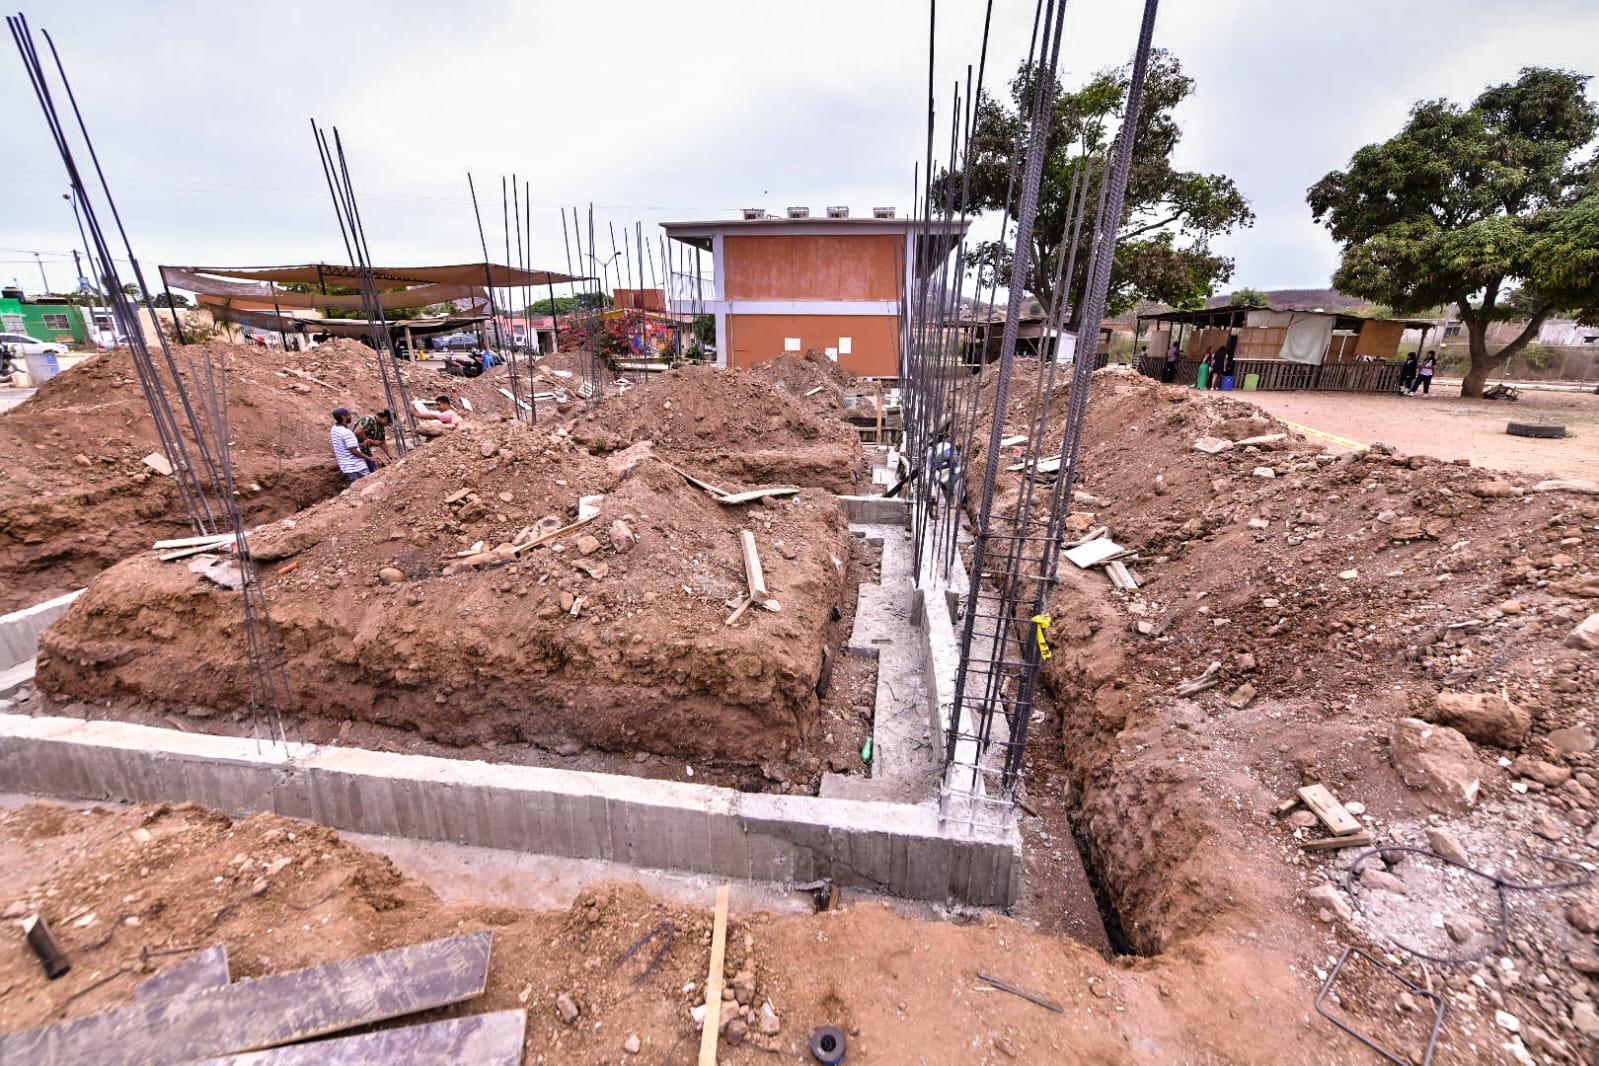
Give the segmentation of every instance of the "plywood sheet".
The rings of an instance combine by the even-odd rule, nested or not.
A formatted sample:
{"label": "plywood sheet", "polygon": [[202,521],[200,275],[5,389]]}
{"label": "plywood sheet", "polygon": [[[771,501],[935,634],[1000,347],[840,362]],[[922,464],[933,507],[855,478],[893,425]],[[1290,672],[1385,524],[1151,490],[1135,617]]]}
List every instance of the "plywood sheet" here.
{"label": "plywood sheet", "polygon": [[522,1060],[526,1018],[523,1010],[509,1010],[459,1018],[206,1060],[198,1066],[375,1066],[402,1063],[408,1066],[518,1066]]}
{"label": "plywood sheet", "polygon": [[0,1037],[0,1066],[48,1063],[93,1063],[97,1066],[162,1066],[296,1042],[481,996],[486,984],[491,934],[483,931],[146,1003]]}

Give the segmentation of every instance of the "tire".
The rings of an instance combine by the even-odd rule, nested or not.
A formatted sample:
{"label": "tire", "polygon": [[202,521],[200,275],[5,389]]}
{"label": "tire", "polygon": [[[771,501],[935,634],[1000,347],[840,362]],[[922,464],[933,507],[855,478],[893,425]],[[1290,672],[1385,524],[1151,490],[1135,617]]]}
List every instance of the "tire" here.
{"label": "tire", "polygon": [[1565,438],[1567,428],[1563,425],[1550,425],[1510,422],[1507,426],[1506,432],[1510,435],[1532,438],[1551,439]]}

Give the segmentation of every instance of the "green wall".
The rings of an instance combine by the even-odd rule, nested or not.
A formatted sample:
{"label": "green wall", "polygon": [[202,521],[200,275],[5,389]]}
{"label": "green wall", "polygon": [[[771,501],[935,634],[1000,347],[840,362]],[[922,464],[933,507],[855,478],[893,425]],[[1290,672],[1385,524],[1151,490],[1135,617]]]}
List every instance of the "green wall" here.
{"label": "green wall", "polygon": [[[90,343],[82,310],[79,306],[65,303],[42,303],[22,301],[11,298],[0,298],[0,322],[4,322],[3,332],[15,332],[16,317],[22,318],[22,332],[42,341],[84,345]],[[62,316],[66,318],[67,328],[63,330],[46,323],[46,316]]]}

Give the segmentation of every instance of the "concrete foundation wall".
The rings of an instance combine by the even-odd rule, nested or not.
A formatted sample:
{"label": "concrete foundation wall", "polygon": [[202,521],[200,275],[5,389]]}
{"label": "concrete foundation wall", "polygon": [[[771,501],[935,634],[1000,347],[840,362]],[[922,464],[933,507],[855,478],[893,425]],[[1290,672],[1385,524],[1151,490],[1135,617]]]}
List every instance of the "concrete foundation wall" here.
{"label": "concrete foundation wall", "polygon": [[878,496],[841,496],[837,497],[845,510],[848,521],[852,524],[910,526],[909,502],[903,499]]}
{"label": "concrete foundation wall", "polygon": [[730,878],[802,882],[829,876],[838,884],[913,898],[1005,907],[1014,901],[1021,870],[1018,834],[941,829],[935,806],[761,794],[603,774],[204,735],[108,721],[0,715],[0,790],[81,800],[155,803],[191,801],[236,814],[270,811],[345,830],[627,863],[638,867],[686,870]]}
{"label": "concrete foundation wall", "polygon": [[73,592],[0,617],[0,672],[36,658],[39,634],[63,614],[83,590]]}

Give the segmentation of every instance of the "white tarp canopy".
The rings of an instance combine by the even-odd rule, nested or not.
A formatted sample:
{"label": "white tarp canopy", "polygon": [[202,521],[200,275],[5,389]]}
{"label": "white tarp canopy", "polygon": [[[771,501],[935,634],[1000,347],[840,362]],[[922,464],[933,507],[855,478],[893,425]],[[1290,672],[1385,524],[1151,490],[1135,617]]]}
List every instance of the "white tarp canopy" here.
{"label": "white tarp canopy", "polygon": [[1323,362],[1330,343],[1336,319],[1333,315],[1307,314],[1292,316],[1292,321],[1288,325],[1283,345],[1279,357],[1284,360],[1307,364],[1319,365]]}

